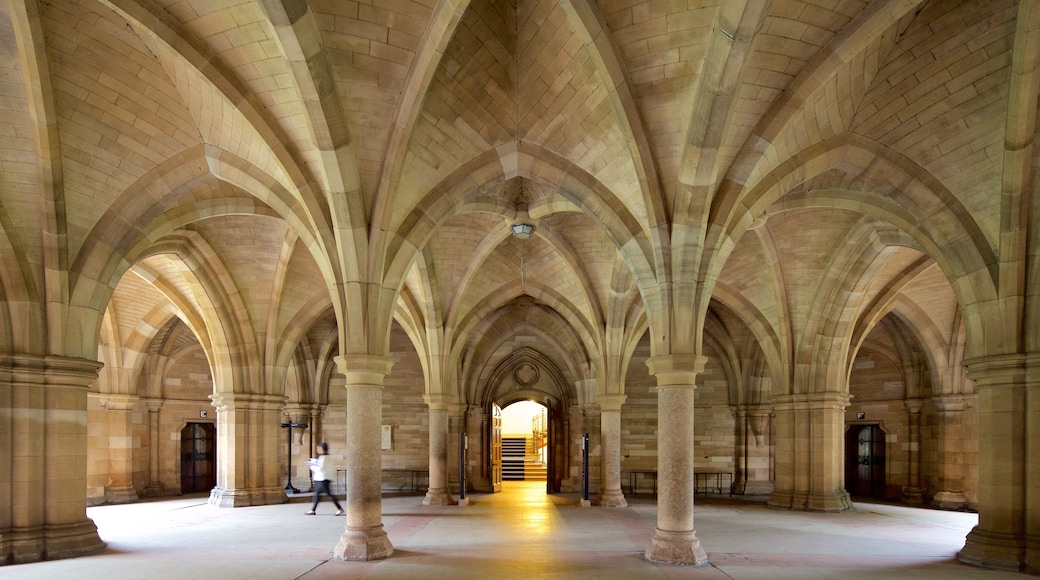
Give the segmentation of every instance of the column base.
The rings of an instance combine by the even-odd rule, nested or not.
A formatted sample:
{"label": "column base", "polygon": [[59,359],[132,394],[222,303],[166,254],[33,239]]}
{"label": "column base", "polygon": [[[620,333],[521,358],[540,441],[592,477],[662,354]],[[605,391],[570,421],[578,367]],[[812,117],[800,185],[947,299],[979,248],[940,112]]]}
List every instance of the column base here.
{"label": "column base", "polygon": [[1035,575],[1040,575],[1040,534],[1026,534],[1026,551],[1024,563],[1022,571],[1028,574]]}
{"label": "column base", "polygon": [[694,531],[682,532],[675,532],[665,531],[658,528],[655,535],[645,553],[645,557],[651,562],[678,565],[701,565],[707,563],[707,555]]}
{"label": "column base", "polygon": [[828,493],[774,490],[767,503],[768,507],[783,509],[802,510],[814,512],[839,513],[852,509],[852,503],[849,494],[844,490],[837,492]]}
{"label": "column base", "polygon": [[162,497],[166,493],[164,485],[158,481],[151,481],[146,486],[142,494],[143,497]]}
{"label": "column base", "polygon": [[780,509],[795,509],[793,494],[793,492],[788,490],[778,490],[774,489],[770,495],[767,505],[768,507]]}
{"label": "column base", "polygon": [[923,504],[923,499],[922,490],[917,487],[909,487],[903,490],[901,502],[912,505],[918,505]]}
{"label": "column base", "polygon": [[774,489],[774,484],[769,481],[761,481],[753,480],[745,482],[743,491],[743,495],[760,496],[770,495]]}
{"label": "column base", "polygon": [[852,508],[852,502],[850,496],[846,490],[828,493],[810,492],[807,497],[805,510],[814,512],[837,513],[848,511]]}
{"label": "column base", "polygon": [[49,525],[5,531],[0,535],[3,563],[10,564],[19,564],[76,557],[96,553],[104,550],[105,544],[98,535],[96,526],[90,518],[73,524]]}
{"label": "column base", "polygon": [[230,490],[222,487],[214,487],[211,492],[208,502],[211,506],[222,508],[244,507],[264,505],[275,505],[289,502],[285,494],[284,489],[280,487],[259,488]]}
{"label": "column base", "polygon": [[334,557],[341,560],[366,561],[385,559],[393,553],[393,548],[381,524],[370,528],[346,528],[333,552]]}
{"label": "column base", "polygon": [[957,559],[964,563],[985,568],[1017,572],[1021,570],[1024,561],[1025,551],[1025,542],[1023,537],[1012,534],[982,530],[977,526],[967,535],[965,545],[957,555]]}
{"label": "column base", "polygon": [[138,495],[134,487],[126,484],[121,486],[108,486],[105,491],[105,504],[114,505],[132,503],[139,500]]}
{"label": "column base", "polygon": [[455,501],[449,492],[445,489],[436,490],[431,488],[428,491],[422,502],[423,505],[430,506],[441,506],[454,505]]}
{"label": "column base", "polygon": [[933,508],[950,511],[959,511],[965,509],[968,504],[966,495],[962,492],[958,492],[940,491],[934,495],[930,504]]}
{"label": "column base", "polygon": [[621,490],[603,490],[597,499],[597,504],[602,507],[616,507],[620,508],[628,506],[626,498]]}

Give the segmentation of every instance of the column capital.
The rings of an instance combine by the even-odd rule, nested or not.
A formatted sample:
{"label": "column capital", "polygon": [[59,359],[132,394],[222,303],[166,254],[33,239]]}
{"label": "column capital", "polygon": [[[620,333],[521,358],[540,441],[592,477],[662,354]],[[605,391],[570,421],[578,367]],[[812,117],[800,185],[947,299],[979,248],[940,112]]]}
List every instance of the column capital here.
{"label": "column capital", "polygon": [[622,406],[627,399],[627,396],[623,394],[601,394],[596,398],[602,412],[620,412]]}
{"label": "column capital", "polygon": [[849,393],[833,392],[822,392],[818,393],[809,393],[786,395],[775,395],[771,397],[771,402],[777,411],[787,411],[797,409],[829,409],[840,411],[844,411],[849,404],[852,397]]}
{"label": "column capital", "polygon": [[134,395],[111,393],[101,393],[99,396],[101,407],[108,410],[117,411],[126,411],[131,410],[140,399],[138,396]]}
{"label": "column capital", "polygon": [[430,410],[437,411],[449,411],[453,404],[455,399],[452,395],[440,393],[433,394],[424,394],[424,400]]}
{"label": "column capital", "polygon": [[335,357],[335,361],[338,369],[346,378],[347,388],[354,386],[382,386],[385,378],[390,372],[394,362],[389,358],[377,355],[359,354],[346,354]]}
{"label": "column capital", "polygon": [[281,410],[285,403],[286,397],[282,395],[263,395],[239,393],[217,393],[209,396],[214,407],[219,411],[228,409],[243,408],[252,408],[274,410]]}
{"label": "column capital", "polygon": [[1026,381],[1028,375],[1031,370],[1034,377],[1040,375],[1040,353],[1014,353],[1010,354],[980,357],[969,359],[964,362],[967,372],[967,378],[976,382],[977,388],[1023,385]]}
{"label": "column capital", "polygon": [[165,401],[164,399],[158,398],[142,398],[145,404],[148,411],[152,413],[157,413],[162,407]]}
{"label": "column capital", "polygon": [[88,389],[97,379],[100,371],[104,364],[98,361],[80,358],[48,355],[44,356],[17,354],[0,355],[0,371],[11,373],[14,382],[83,387]]}
{"label": "column capital", "polygon": [[924,404],[924,399],[907,399],[903,401],[904,405],[910,414],[919,414]]}
{"label": "column capital", "polygon": [[694,388],[696,376],[703,372],[708,360],[706,356],[692,353],[676,353],[654,356],[647,360],[647,364],[650,374],[656,377],[659,388],[676,387]]}
{"label": "column capital", "polygon": [[968,408],[969,404],[967,397],[962,395],[940,395],[933,397],[932,401],[937,410],[941,413],[963,412]]}

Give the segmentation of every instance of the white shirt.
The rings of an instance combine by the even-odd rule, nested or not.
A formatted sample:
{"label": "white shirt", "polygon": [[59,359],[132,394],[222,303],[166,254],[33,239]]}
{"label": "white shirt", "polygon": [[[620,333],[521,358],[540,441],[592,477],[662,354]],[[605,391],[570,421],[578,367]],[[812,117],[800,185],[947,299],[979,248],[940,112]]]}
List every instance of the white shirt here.
{"label": "white shirt", "polygon": [[326,461],[328,457],[327,455],[320,455],[316,458],[312,458],[308,459],[307,464],[312,472],[312,478],[316,481],[332,480],[328,472],[334,471],[333,461],[331,460]]}

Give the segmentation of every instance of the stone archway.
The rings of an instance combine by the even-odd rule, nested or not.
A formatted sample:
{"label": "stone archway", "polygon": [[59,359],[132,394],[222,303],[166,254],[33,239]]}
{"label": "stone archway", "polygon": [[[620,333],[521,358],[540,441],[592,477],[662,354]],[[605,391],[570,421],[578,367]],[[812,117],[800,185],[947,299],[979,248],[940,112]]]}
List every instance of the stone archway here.
{"label": "stone archway", "polygon": [[553,362],[533,348],[525,347],[516,351],[499,363],[481,390],[480,408],[482,416],[479,437],[471,432],[469,453],[480,457],[478,470],[466,476],[480,489],[493,490],[492,478],[494,446],[493,423],[493,410],[496,405],[502,408],[519,401],[534,401],[547,408],[546,443],[546,489],[549,494],[563,491],[564,475],[568,473],[572,461],[579,460],[570,456],[569,435],[569,409],[572,403],[562,372]]}

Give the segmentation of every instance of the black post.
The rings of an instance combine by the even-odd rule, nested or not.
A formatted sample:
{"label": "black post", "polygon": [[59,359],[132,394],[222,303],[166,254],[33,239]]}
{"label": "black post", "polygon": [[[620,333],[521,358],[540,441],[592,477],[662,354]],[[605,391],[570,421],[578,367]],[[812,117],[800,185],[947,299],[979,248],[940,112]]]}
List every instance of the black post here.
{"label": "black post", "polygon": [[467,435],[463,432],[460,437],[460,501],[466,499],[466,484],[465,480],[466,464],[465,466],[466,458]]}
{"label": "black post", "polygon": [[586,431],[583,436],[582,444],[583,456],[583,494],[582,499],[588,502],[589,498],[589,435]]}
{"label": "black post", "polygon": [[292,422],[287,423],[281,423],[281,428],[287,428],[287,441],[288,445],[287,458],[287,483],[285,488],[286,494],[290,493],[295,494],[300,492],[300,490],[292,486],[291,479],[292,467],[291,469],[292,453],[292,443],[291,434],[293,428],[308,428],[307,424]]}

